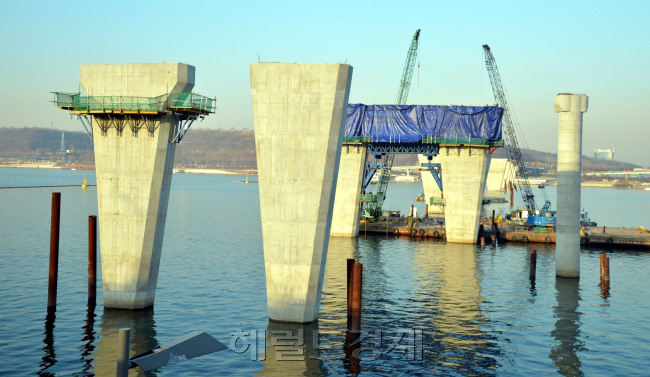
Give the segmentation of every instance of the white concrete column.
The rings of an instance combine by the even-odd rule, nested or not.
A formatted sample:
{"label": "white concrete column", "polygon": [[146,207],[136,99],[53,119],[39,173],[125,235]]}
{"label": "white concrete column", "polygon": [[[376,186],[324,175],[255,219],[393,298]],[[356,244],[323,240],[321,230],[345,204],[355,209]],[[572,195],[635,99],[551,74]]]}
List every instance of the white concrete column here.
{"label": "white concrete column", "polygon": [[[421,178],[424,192],[425,196],[425,203],[429,204],[431,197],[440,198],[442,193],[430,171],[421,171]],[[428,214],[434,216],[443,214],[444,212],[442,206],[436,206],[428,205]],[[434,156],[432,160],[428,160],[426,156],[418,154],[418,163],[440,163],[438,156]]]}
{"label": "white concrete column", "polygon": [[504,189],[505,174],[509,163],[508,159],[504,158],[491,158],[490,161],[488,173],[486,181],[486,191],[503,191]]}
{"label": "white concrete column", "polygon": [[481,211],[483,195],[487,173],[489,153],[489,148],[460,146],[441,146],[439,156],[442,167],[442,179],[446,202],[445,211],[445,227],[447,242],[466,243],[476,243],[478,235],[478,229]]}
{"label": "white concrete column", "polygon": [[367,153],[367,148],[364,144],[358,143],[347,143],[342,146],[334,205],[330,235],[334,236],[357,237],[359,230],[359,220],[360,202],[359,198],[362,185]]}
{"label": "white concrete column", "polygon": [[[104,295],[104,306],[108,308],[131,309],[141,309],[153,306],[154,302],[167,210],[175,150],[175,144],[170,142],[174,119],[171,114],[155,115],[157,128],[152,134],[144,127],[136,134],[126,125],[120,134],[114,127],[108,128],[104,135],[100,129],[96,115],[93,119],[93,136],[97,183],[99,230],[101,249],[102,283]],[[111,96],[136,97],[155,97],[174,92],[190,92],[194,85],[194,67],[186,64],[174,63],[159,63],[161,64],[83,65],[80,71],[80,83],[86,94],[100,98]],[[121,114],[112,114],[116,119],[120,119]]]}
{"label": "white concrete column", "polygon": [[261,211],[269,317],[274,321],[307,323],[317,319],[331,224],[347,104],[353,67],[343,64],[307,64],[261,63],[251,65],[250,70]]}
{"label": "white concrete column", "polygon": [[579,224],[580,210],[581,182],[582,119],[582,113],[587,112],[588,98],[586,94],[573,94],[561,93],[555,96],[554,111],[559,113],[558,151],[557,174],[557,225],[556,248],[556,275],[562,277],[580,277],[580,228]]}

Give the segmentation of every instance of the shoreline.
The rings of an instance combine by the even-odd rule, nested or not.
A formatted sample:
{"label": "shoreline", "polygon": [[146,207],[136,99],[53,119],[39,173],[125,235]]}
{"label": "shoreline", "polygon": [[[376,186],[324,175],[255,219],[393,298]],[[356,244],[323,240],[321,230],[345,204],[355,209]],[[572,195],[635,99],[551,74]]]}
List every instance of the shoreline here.
{"label": "shoreline", "polygon": [[[174,174],[205,174],[228,175],[257,175],[257,170],[247,169],[226,169],[204,168],[175,168],[172,169]],[[69,164],[61,166],[51,163],[37,164],[26,164],[0,164],[0,168],[14,168],[37,169],[60,170],[78,170],[95,171],[95,166],[93,165]]]}

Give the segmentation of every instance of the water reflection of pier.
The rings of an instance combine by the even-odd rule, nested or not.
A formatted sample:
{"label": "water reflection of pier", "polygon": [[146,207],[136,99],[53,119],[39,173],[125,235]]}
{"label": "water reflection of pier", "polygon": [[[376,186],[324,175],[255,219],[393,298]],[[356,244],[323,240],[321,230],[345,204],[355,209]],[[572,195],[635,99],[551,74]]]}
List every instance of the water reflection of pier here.
{"label": "water reflection of pier", "polygon": [[557,277],[556,281],[557,299],[557,305],[554,309],[554,314],[557,319],[555,323],[555,328],[551,333],[552,337],[559,343],[552,348],[549,356],[557,370],[558,373],[564,376],[583,376],[581,369],[581,361],[577,354],[584,350],[583,342],[579,340],[580,332],[580,317],[581,313],[578,310],[580,298],[579,279],[571,278],[563,278]]}
{"label": "water reflection of pier", "polygon": [[497,367],[497,356],[500,352],[492,336],[480,329],[486,318],[481,311],[482,296],[478,276],[476,245],[449,243],[445,244],[424,242],[419,245],[415,266],[415,273],[417,277],[417,300],[420,304],[422,313],[431,324],[424,329],[424,358],[431,369],[437,373],[453,372],[466,375],[483,374]]}
{"label": "water reflection of pier", "polygon": [[[158,347],[158,342],[156,338],[156,329],[153,309],[138,311],[112,310],[104,309],[99,327],[100,327],[100,339],[96,351],[93,355],[94,359],[94,371],[96,376],[105,376],[114,375],[116,370],[117,341],[118,333],[120,328],[131,328],[130,358],[138,354]],[[145,372],[138,368],[130,369],[129,375],[142,376],[156,376],[155,371]]]}

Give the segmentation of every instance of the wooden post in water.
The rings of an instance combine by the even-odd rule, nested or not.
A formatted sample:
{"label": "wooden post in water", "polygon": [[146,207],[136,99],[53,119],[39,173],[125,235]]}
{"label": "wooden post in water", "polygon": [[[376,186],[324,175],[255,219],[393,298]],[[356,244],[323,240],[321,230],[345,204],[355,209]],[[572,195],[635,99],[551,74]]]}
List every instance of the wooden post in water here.
{"label": "wooden post in water", "polygon": [[89,230],[88,259],[88,300],[96,300],[96,278],[97,244],[96,240],[97,226],[97,216],[89,216],[88,221]]}
{"label": "wooden post in water", "polygon": [[530,253],[530,262],[529,273],[529,277],[531,280],[535,280],[536,276],[536,263],[537,255],[536,250],[531,250]]}
{"label": "wooden post in water", "polygon": [[600,276],[601,282],[603,281],[604,273],[604,262],[606,258],[606,254],[603,252],[601,252],[600,255]]}
{"label": "wooden post in water", "polygon": [[47,306],[48,312],[52,312],[56,310],[57,293],[58,273],[59,242],[60,220],[60,209],[61,193],[57,192],[52,192],[52,199],[51,226],[49,271],[48,292],[48,302]]}

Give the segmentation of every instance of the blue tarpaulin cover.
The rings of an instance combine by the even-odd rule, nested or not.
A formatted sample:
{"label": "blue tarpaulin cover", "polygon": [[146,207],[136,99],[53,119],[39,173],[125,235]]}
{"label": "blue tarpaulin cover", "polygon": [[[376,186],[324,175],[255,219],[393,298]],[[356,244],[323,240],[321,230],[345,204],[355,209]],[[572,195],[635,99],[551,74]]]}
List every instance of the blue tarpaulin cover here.
{"label": "blue tarpaulin cover", "polygon": [[456,137],[465,137],[498,140],[502,140],[502,127],[501,122],[504,109],[497,106],[449,106],[427,105],[378,105],[348,104],[345,131],[345,136],[364,136],[374,142],[420,142],[423,137],[432,136],[451,138]]}

